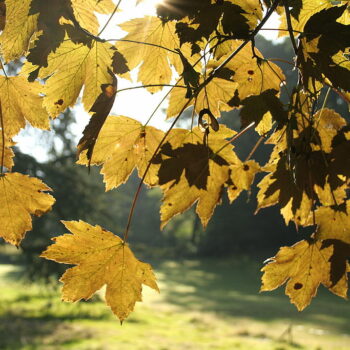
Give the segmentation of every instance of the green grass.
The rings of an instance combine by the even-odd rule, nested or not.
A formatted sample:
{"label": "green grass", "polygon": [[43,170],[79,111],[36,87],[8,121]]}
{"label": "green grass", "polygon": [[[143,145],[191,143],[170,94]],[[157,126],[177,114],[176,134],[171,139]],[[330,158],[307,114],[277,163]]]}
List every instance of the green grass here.
{"label": "green grass", "polygon": [[324,290],[320,290],[319,294],[310,307],[300,314],[281,291],[259,294],[259,265],[247,260],[240,260],[216,260],[169,262],[158,263],[155,267],[161,290],[159,295],[146,287],[143,303],[138,303],[134,312],[121,326],[102,301],[102,292],[91,301],[72,304],[61,302],[57,285],[26,284],[18,279],[18,268],[13,265],[0,265],[0,350],[31,349],[71,349],[166,350],[237,349],[266,350],[289,350],[294,349],[321,350],[350,350],[350,309],[348,303]]}

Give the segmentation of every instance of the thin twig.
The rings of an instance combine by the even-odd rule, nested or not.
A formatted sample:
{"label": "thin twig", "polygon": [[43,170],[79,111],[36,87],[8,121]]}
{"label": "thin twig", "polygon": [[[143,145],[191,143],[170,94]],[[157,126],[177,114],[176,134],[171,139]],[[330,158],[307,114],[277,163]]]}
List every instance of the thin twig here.
{"label": "thin twig", "polygon": [[118,9],[122,0],[119,0],[117,4],[114,9],[109,18],[103,27],[100,31],[97,36],[100,36],[106,28],[114,16]]}
{"label": "thin twig", "polygon": [[245,160],[245,162],[246,162],[251,159],[251,158],[258,148],[262,142],[265,138],[265,136],[261,136],[257,142],[254,146],[249,154]]}
{"label": "thin twig", "polygon": [[296,44],[293,32],[293,28],[292,24],[290,11],[289,9],[288,0],[283,0],[285,10],[287,25],[290,38],[295,54],[296,55],[298,55],[298,51],[297,44]]}
{"label": "thin twig", "polygon": [[163,49],[172,53],[179,55],[179,54],[177,51],[173,50],[161,45],[150,43],[139,41],[132,40],[126,39],[106,39],[105,41],[126,42],[138,44],[144,45],[151,46]]}

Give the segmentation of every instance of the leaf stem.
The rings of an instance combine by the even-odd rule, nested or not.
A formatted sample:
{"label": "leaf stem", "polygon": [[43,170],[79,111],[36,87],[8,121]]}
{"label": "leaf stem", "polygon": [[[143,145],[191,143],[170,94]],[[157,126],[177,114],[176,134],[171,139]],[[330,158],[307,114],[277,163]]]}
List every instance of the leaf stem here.
{"label": "leaf stem", "polygon": [[119,0],[117,4],[114,9],[109,18],[103,27],[100,31],[97,36],[99,37],[107,27],[117,11],[119,7],[122,0]]}
{"label": "leaf stem", "polygon": [[261,136],[252,149],[248,156],[246,157],[245,162],[246,162],[251,159],[251,158],[258,148],[265,138],[265,136]]}
{"label": "leaf stem", "polygon": [[175,87],[184,88],[186,89],[187,87],[182,85],[178,85],[164,84],[146,84],[148,85],[137,86],[126,88],[120,89],[115,92],[117,93],[122,92],[124,91],[138,89],[150,87]]}
{"label": "leaf stem", "polygon": [[3,119],[2,108],[1,99],[0,102],[0,119],[2,139],[1,161],[0,170],[0,175],[3,175],[4,173],[4,168],[5,150],[5,141],[4,124]]}
{"label": "leaf stem", "polygon": [[216,154],[220,152],[234,141],[240,137],[253,127],[255,126],[255,122],[252,122],[245,128],[235,135],[229,140],[228,140],[226,144],[225,144],[214,153]]}
{"label": "leaf stem", "polygon": [[126,39],[107,39],[105,41],[125,42],[133,43],[143,45],[151,46],[163,49],[168,51],[177,55],[179,55],[180,54],[176,51],[168,48],[161,45],[150,43],[139,41],[132,40]]}
{"label": "leaf stem", "polygon": [[6,78],[8,78],[8,76],[4,67],[2,60],[0,58],[1,67],[3,71]]}

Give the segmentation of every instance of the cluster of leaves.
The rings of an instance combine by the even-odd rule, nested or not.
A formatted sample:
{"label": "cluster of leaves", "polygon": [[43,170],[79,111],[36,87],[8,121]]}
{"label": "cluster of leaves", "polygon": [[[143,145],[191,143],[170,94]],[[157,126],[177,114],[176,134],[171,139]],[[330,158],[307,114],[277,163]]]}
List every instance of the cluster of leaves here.
{"label": "cluster of leaves", "polygon": [[[64,300],[71,301],[89,298],[106,284],[106,302],[122,322],[133,309],[135,302],[141,300],[142,283],[158,290],[151,266],[136,259],[126,243],[133,213],[142,183],[151,187],[158,186],[164,192],[160,212],[162,228],[174,217],[196,204],[196,212],[205,228],[225,193],[232,203],[242,191],[250,191],[257,173],[266,173],[258,185],[258,210],[278,204],[287,225],[291,220],[297,226],[316,226],[311,238],[283,248],[263,267],[262,290],[272,290],[286,283],[286,292],[300,311],[307,306],[321,283],[336,295],[347,297],[350,248],[350,203],[348,197],[350,178],[350,130],[347,121],[334,111],[326,108],[327,99],[321,100],[321,89],[335,90],[348,104],[350,95],[349,24],[350,1],[273,0],[165,0],[157,6],[157,15],[128,20],[119,27],[127,33],[123,39],[113,41],[102,39],[96,13],[118,16],[120,0],[116,5],[112,0],[22,0],[5,0],[0,3],[1,26],[0,45],[4,76],[0,77],[1,164],[0,187],[0,236],[9,243],[19,245],[26,232],[31,229],[31,215],[40,215],[50,210],[55,200],[48,192],[50,188],[37,179],[11,171],[13,138],[27,122],[34,127],[49,129],[49,120],[75,105],[81,93],[83,106],[92,116],[78,145],[78,163],[88,166],[100,165],[107,191],[114,189],[127,181],[135,168],[141,180],[131,209],[128,223],[122,239],[98,226],[93,226],[81,221],[63,222],[70,232],[56,239],[54,243],[41,256],[61,263],[77,265],[62,275]],[[137,68],[137,80],[151,93],[161,91],[164,86],[173,86],[163,99],[168,101],[166,116],[175,120],[167,133],[128,117],[109,115],[118,91],[118,77],[131,79],[129,72]],[[277,64],[264,58],[254,44],[254,39],[272,13],[277,13],[281,20],[279,31],[281,36],[288,35],[295,50],[295,62],[291,62],[291,69],[297,69],[299,79],[286,104],[280,101],[280,92],[285,88],[285,77]],[[262,136],[245,160],[239,159],[232,144],[250,128]],[[239,109],[242,129],[238,132],[218,122],[221,112]],[[268,163],[262,166],[252,159],[256,149],[265,139],[273,148]],[[186,109],[192,107],[192,123],[189,129],[173,128]],[[25,63],[17,76],[7,76],[5,65],[21,57]]]}

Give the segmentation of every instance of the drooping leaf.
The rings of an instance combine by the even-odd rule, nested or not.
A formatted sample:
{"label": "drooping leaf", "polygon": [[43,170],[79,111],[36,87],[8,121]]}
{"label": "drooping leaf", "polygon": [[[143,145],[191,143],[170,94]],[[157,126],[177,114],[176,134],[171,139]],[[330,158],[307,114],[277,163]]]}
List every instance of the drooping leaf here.
{"label": "drooping leaf", "polygon": [[159,291],[151,266],[136,259],[128,245],[119,237],[97,225],[92,226],[82,221],[63,221],[64,225],[72,233],[54,238],[55,243],[47,248],[40,256],[61,263],[77,265],[64,273],[60,280],[64,285],[62,291],[62,300],[72,302],[83,299],[87,300],[91,298],[93,294],[106,285],[106,302],[116,316],[122,321],[133,311],[135,303],[142,300],[142,285],[146,285],[155,290]]}
{"label": "drooping leaf", "polygon": [[210,133],[207,137],[198,128],[194,128],[190,131],[182,129],[172,129],[165,143],[161,148],[160,152],[154,162],[161,165],[158,173],[159,179],[159,184],[163,192],[163,197],[161,209],[161,227],[164,227],[172,217],[185,211],[198,201],[196,211],[204,227],[206,226],[211,217],[216,206],[220,200],[222,191],[230,173],[229,166],[240,163],[240,161],[232,150],[232,146],[227,145],[226,139],[231,137],[236,133],[221,124],[219,131]]}
{"label": "drooping leaf", "polygon": [[0,220],[1,224],[0,231],[0,235],[5,241],[18,246],[23,238],[26,232],[32,229],[31,215],[40,216],[50,210],[55,201],[54,197],[44,192],[52,190],[37,178],[31,178],[25,175],[18,173],[6,173],[0,176]]}
{"label": "drooping leaf", "polygon": [[[91,165],[98,165],[103,164],[101,172],[103,174],[106,185],[106,190],[110,190],[117,187],[121,184],[126,182],[133,170],[137,167],[139,176],[142,177],[159,143],[165,134],[161,131],[151,126],[144,126],[139,122],[133,119],[122,116],[109,116],[102,128],[94,148],[91,160]],[[158,183],[158,178],[157,174],[159,166],[151,165],[144,182],[152,187]],[[89,162],[85,152],[83,152],[78,163],[87,165]]]}
{"label": "drooping leaf", "polygon": [[32,126],[43,129],[49,129],[49,121],[48,114],[42,106],[43,104],[43,100],[39,93],[42,92],[43,87],[37,82],[30,83],[22,76],[10,77],[0,76],[0,90],[1,110],[5,134],[9,137],[16,135],[20,130],[20,129],[25,127],[26,121],[28,121]]}
{"label": "drooping leaf", "polygon": [[290,247],[282,247],[276,256],[270,259],[269,263],[262,269],[263,273],[261,291],[269,291],[277,288],[286,283],[286,294],[289,296],[291,301],[300,311],[310,304],[312,298],[316,295],[319,285],[322,284],[332,292],[337,295],[344,298],[347,298],[348,283],[347,272],[350,271],[350,266],[346,261],[347,257],[343,257],[343,264],[346,268],[342,270],[342,274],[335,282],[332,276],[332,267],[334,270],[334,257],[335,249],[334,245],[322,245],[321,241],[310,241],[303,240]]}
{"label": "drooping leaf", "polygon": [[91,108],[89,112],[94,112],[91,118],[89,124],[85,128],[83,132],[83,136],[78,144],[78,154],[87,149],[86,156],[90,163],[95,144],[101,129],[104,125],[105,121],[113,106],[117,90],[117,80],[112,72],[109,72],[112,78],[113,84],[104,84],[100,87],[102,91]]}

